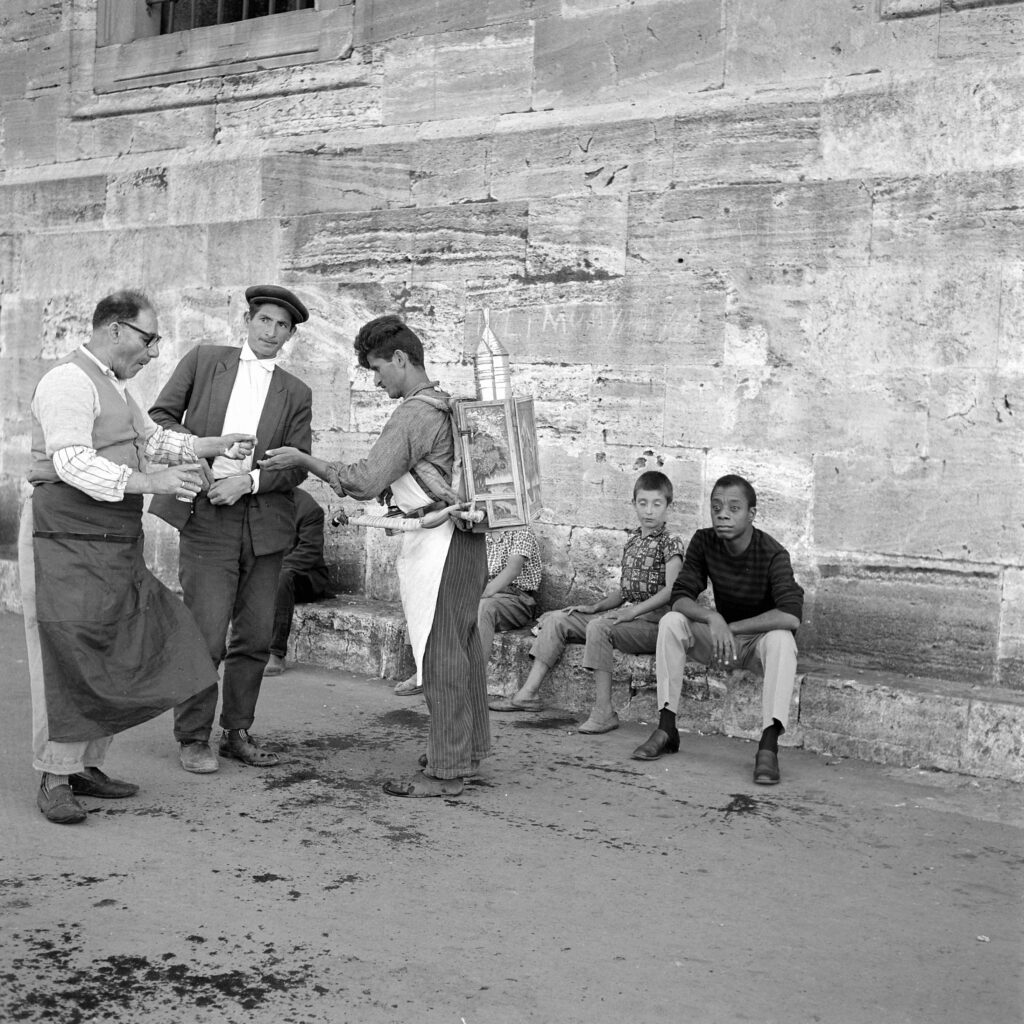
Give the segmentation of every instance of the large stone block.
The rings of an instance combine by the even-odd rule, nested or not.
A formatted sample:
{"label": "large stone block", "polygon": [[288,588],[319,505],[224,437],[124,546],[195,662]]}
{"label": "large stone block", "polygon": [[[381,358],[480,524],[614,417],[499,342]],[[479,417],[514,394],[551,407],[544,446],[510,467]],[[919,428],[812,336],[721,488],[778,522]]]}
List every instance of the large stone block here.
{"label": "large stone block", "polygon": [[812,5],[799,0],[723,0],[723,18],[726,34],[725,82],[728,88],[757,84],[820,80],[875,73],[882,68],[915,69],[935,59],[939,23],[936,17],[886,21],[879,20],[876,6],[857,0],[820,0]]}
{"label": "large stone block", "polygon": [[0,186],[0,214],[7,229],[13,231],[37,231],[48,228],[78,226],[101,226],[105,215],[107,196],[107,177],[102,175],[82,176]]}
{"label": "large stone block", "polygon": [[945,263],[950,253],[956,253],[961,265],[1004,259],[1020,261],[1024,258],[1024,171],[1014,169],[930,177],[918,177],[877,182],[872,186],[871,253],[874,258],[909,261],[912,265]]}
{"label": "large stone block", "polygon": [[[279,222],[272,220],[251,220],[245,221],[213,223],[209,225],[206,258],[208,272],[204,283],[209,286],[231,287],[240,295],[253,282],[280,280],[282,241]],[[190,279],[184,282],[190,285],[196,283]],[[193,230],[182,228],[182,233]]]}
{"label": "large stone block", "polygon": [[277,217],[277,211],[263,202],[259,159],[248,157],[242,159],[213,162],[190,162],[186,164],[172,164],[167,171],[168,199],[168,215],[171,223],[184,224],[202,224],[255,220],[262,216]]}
{"label": "large stone block", "polygon": [[314,663],[326,667],[371,674],[386,678],[405,678],[416,669],[407,642],[404,619],[394,606],[365,600],[350,601],[340,598],[328,603],[313,603],[297,606],[290,642],[295,660]]}
{"label": "large stone block", "polygon": [[34,0],[15,0],[4,4],[0,13],[0,38],[5,44],[25,42],[31,40],[37,40],[57,32],[61,26],[65,5],[59,0],[50,0],[39,3]]}
{"label": "large stone block", "polygon": [[997,684],[1011,690],[1024,691],[1024,570],[1017,568],[1005,568],[1002,574],[1002,590],[1000,608]]}
{"label": "large stone block", "polygon": [[597,198],[563,198],[530,202],[526,271],[527,277],[558,280],[567,277],[592,277],[598,280],[622,276],[625,271],[625,252],[627,221],[627,203],[617,196]]}
{"label": "large stone block", "polygon": [[1010,779],[1017,782],[1024,782],[1024,699],[1015,694],[988,694],[980,693],[971,698],[959,769],[973,775]]}
{"label": "large stone block", "polygon": [[2,51],[2,60],[0,60],[0,97],[8,99],[23,99],[27,90],[28,75],[30,62],[27,43],[17,46],[11,45],[5,42]]}
{"label": "large stone block", "polygon": [[111,175],[108,181],[106,199],[107,203],[106,220],[108,226],[131,227],[148,224],[165,224],[170,220],[169,209],[168,170],[166,166],[153,166]]}
{"label": "large stone block", "polygon": [[55,92],[31,98],[0,102],[0,119],[3,125],[3,163],[6,168],[25,167],[57,163],[58,151],[58,141],[61,137],[60,124],[60,96]]}
{"label": "large stone block", "polygon": [[[722,361],[724,353],[723,319],[726,297],[724,282],[714,276],[681,271],[676,273],[636,275],[604,283],[549,285],[476,293],[474,306],[489,308],[491,328],[513,355],[513,361],[522,363],[651,366],[681,370]],[[468,358],[474,353],[483,328],[481,308],[469,308],[465,322],[465,351]]]}
{"label": "large stone block", "polygon": [[881,674],[859,672],[853,675],[831,670],[817,670],[806,674],[801,691],[801,726],[806,748],[903,767],[919,766],[956,772],[960,767],[962,751],[968,728],[970,698],[932,681],[915,682]]}
{"label": "large stone block", "polygon": [[[1024,495],[1020,486],[1020,462],[995,451],[985,465],[950,457],[885,459],[832,455],[815,458],[814,513],[814,540],[821,550],[870,555],[880,551],[896,557],[911,557],[990,564],[1020,564],[1024,550]],[[993,486],[993,481],[1011,481],[1011,486]]]}
{"label": "large stone block", "polygon": [[915,675],[985,684],[994,682],[999,635],[1001,584],[998,572],[980,569],[972,572],[893,565],[821,565],[814,607],[815,656],[832,662]]}
{"label": "large stone block", "polygon": [[536,24],[535,76],[533,106],[560,108],[698,92],[722,87],[724,45],[721,29],[721,0],[688,0],[684,2],[642,3],[568,16],[541,18]]}
{"label": "large stone block", "polygon": [[416,206],[438,206],[470,202],[489,202],[502,198],[492,194],[491,182],[494,171],[489,156],[493,135],[489,130],[483,133],[464,136],[443,135],[437,138],[430,137],[418,139],[409,153],[412,175],[411,199]]}
{"label": "large stone block", "polygon": [[[1024,417],[1016,416],[1016,410],[1024,407],[1024,374],[974,370],[951,370],[931,373],[925,398],[928,411],[928,452],[934,459],[956,451],[958,459],[984,466],[994,451],[1004,460],[1013,460],[1020,466],[1024,457]],[[979,486],[996,483],[990,476],[977,482]],[[1024,479],[1024,473],[1019,473],[1018,480]]]}
{"label": "large stone block", "polygon": [[992,0],[985,4],[944,3],[940,14],[938,40],[938,59],[970,59],[989,62],[1018,60],[1024,48],[1024,12],[1017,3],[1006,4]]}
{"label": "large stone block", "polygon": [[871,232],[871,196],[860,183],[850,181],[773,184],[752,184],[630,195],[629,271],[735,267],[744,265],[765,266],[793,265],[823,267],[836,262],[851,264],[866,263]]}
{"label": "large stone block", "polygon": [[567,126],[563,123],[545,124],[545,114],[531,114],[529,128],[518,122],[504,127],[499,124],[489,140],[487,168],[491,195],[499,200],[577,195],[582,196],[626,195],[637,189],[656,191],[672,179],[674,118],[670,117],[638,117],[634,120],[612,119],[590,119]]}
{"label": "large stone block", "polygon": [[673,157],[671,180],[676,185],[705,185],[749,181],[789,181],[817,175],[821,105],[816,97],[805,101],[796,98],[786,102],[747,102],[739,106],[731,105],[722,109],[700,109],[677,116],[672,127]]}
{"label": "large stone block", "polygon": [[525,268],[527,215],[526,204],[490,204],[411,210],[384,210],[363,214],[313,215],[283,221],[282,266],[290,272],[312,276],[345,276],[349,281],[406,280],[435,283],[450,278],[505,278],[523,274]]}
{"label": "large stone block", "polygon": [[208,105],[194,106],[183,105],[177,108],[145,110],[123,115],[76,119],[62,132],[58,142],[62,160],[81,160],[182,149],[194,151],[201,146],[214,144],[216,131],[214,108]]}
{"label": "large stone block", "polygon": [[897,72],[881,75],[832,78],[825,83],[821,119],[822,174],[838,178],[879,175],[916,177],[923,175],[989,170],[1019,164],[1024,123],[1024,81],[996,65],[990,69],[975,68],[970,75],[951,74],[948,67],[927,71],[910,78]]}
{"label": "large stone block", "polygon": [[426,36],[507,23],[523,23],[552,7],[557,0],[369,0],[369,2],[357,3],[355,9],[356,25],[354,42],[356,46],[381,43],[391,39],[413,36]]}
{"label": "large stone block", "polygon": [[531,110],[533,39],[532,25],[525,23],[518,25],[496,25],[486,28],[394,41],[388,45],[383,57],[383,120],[386,125],[417,123],[514,112]]}
{"label": "large stone block", "polygon": [[26,92],[29,96],[41,94],[47,90],[58,90],[67,87],[70,83],[70,71],[72,56],[72,33],[65,31],[56,31],[48,35],[36,37],[28,43],[28,51],[29,59],[26,86]]}
{"label": "large stone block", "polygon": [[533,397],[535,422],[541,440],[550,437],[562,439],[567,444],[589,435],[591,406],[590,399],[590,367],[526,364],[517,364],[513,355],[511,375],[514,394]]}
{"label": "large stone block", "polygon": [[285,216],[322,212],[359,212],[393,206],[410,205],[413,174],[410,152],[396,147],[368,147],[364,149],[330,154],[295,153],[271,154],[261,165],[262,208],[270,215]]}
{"label": "large stone block", "polygon": [[1002,266],[1002,288],[999,301],[999,327],[998,344],[994,365],[1003,372],[1016,373],[1024,372],[1024,346],[1019,342],[1024,335],[1024,263],[1015,263]]}
{"label": "large stone block", "polygon": [[606,444],[625,445],[633,443],[660,448],[664,441],[663,431],[666,395],[665,373],[642,368],[607,366],[597,368],[590,390],[590,402],[592,409],[590,424],[592,436],[599,436]]}
{"label": "large stone block", "polygon": [[[180,288],[209,283],[205,228],[154,227],[138,230],[114,231],[86,231],[29,235],[24,240],[23,271],[28,295],[43,296],[64,294],[70,282],[79,292],[99,296],[109,293],[111,280],[130,280],[137,288],[156,290],[169,280],[175,281]],[[236,264],[245,250],[233,254]],[[218,265],[211,261],[210,268]]]}

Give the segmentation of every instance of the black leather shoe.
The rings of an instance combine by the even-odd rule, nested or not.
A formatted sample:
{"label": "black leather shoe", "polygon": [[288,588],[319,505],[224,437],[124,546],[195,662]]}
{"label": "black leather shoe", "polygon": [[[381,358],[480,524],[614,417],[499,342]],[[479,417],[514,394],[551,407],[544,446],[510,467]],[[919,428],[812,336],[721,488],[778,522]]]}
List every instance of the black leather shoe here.
{"label": "black leather shoe", "polygon": [[754,783],[768,785],[780,783],[780,773],[777,754],[769,750],[759,750],[756,755],[753,779]]}
{"label": "black leather shoe", "polygon": [[69,785],[58,785],[47,791],[45,784],[41,784],[37,794],[37,805],[48,821],[60,824],[72,824],[84,821],[87,816],[86,810],[78,803]]}
{"label": "black leather shoe", "polygon": [[645,742],[636,748],[631,755],[633,759],[646,760],[654,760],[659,758],[664,754],[678,752],[680,743],[678,730],[671,734],[660,728],[656,728]]}
{"label": "black leather shoe", "polygon": [[72,792],[77,796],[117,799],[130,797],[136,795],[139,789],[138,785],[110,778],[97,767],[89,767],[83,772],[70,775],[69,782]]}

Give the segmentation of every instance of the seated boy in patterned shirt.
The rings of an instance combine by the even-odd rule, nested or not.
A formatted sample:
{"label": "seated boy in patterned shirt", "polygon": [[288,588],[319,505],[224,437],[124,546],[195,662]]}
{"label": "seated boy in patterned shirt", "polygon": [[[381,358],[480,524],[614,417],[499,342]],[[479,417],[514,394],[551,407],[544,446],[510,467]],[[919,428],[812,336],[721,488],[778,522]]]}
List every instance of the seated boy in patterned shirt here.
{"label": "seated boy in patterned shirt", "polygon": [[676,576],[681,569],[684,546],[680,538],[667,532],[666,519],[673,496],[672,484],[664,474],[653,471],[643,473],[635,482],[633,503],[640,525],[628,535],[623,552],[620,586],[593,604],[572,606],[543,614],[531,651],[534,661],[524,685],[510,698],[493,699],[489,704],[492,711],[516,712],[539,711],[544,707],[537,693],[546,675],[561,656],[568,641],[585,642],[583,666],[594,673],[595,699],[592,711],[577,731],[587,734],[605,733],[618,727],[619,721],[611,701],[613,649],[639,654],[655,652],[659,621],[666,611]]}
{"label": "seated boy in patterned shirt", "polygon": [[[763,671],[762,707],[763,732],[755,760],[753,782],[760,784],[779,783],[778,736],[785,731],[796,676],[797,652],[794,634],[802,618],[803,590],[795,581],[789,553],[777,540],[753,526],[757,503],[754,487],[744,478],[728,474],[715,482],[710,499],[712,527],[696,531],[687,550],[684,565],[672,591],[673,609],[659,623],[656,663],[660,723],[648,739],[633,752],[633,759],[651,760],[680,749],[676,718],[687,657],[727,669],[759,668]],[[696,600],[711,581],[716,608],[705,607]]]}
{"label": "seated boy in patterned shirt", "polygon": [[[539,548],[535,535],[529,527],[518,529],[490,532],[485,535],[488,567],[488,581],[478,607],[478,628],[485,660],[489,659],[495,632],[512,630],[525,626],[535,618],[534,592],[538,589],[541,581],[541,564]],[[419,693],[423,690],[417,673],[395,686],[394,691],[398,696],[407,696]]]}

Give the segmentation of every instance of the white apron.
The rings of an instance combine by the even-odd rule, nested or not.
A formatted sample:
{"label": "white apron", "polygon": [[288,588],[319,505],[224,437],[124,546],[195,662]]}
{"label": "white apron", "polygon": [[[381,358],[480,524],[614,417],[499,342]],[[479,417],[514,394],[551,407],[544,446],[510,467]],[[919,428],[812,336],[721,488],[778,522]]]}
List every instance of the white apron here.
{"label": "white apron", "polygon": [[[418,681],[422,685],[421,664],[432,626],[440,583],[454,527],[450,519],[435,528],[414,530],[402,533],[402,547],[396,563],[399,577],[400,594],[417,671]],[[393,500],[405,513],[432,503],[434,499],[429,496],[408,472],[391,484]]]}

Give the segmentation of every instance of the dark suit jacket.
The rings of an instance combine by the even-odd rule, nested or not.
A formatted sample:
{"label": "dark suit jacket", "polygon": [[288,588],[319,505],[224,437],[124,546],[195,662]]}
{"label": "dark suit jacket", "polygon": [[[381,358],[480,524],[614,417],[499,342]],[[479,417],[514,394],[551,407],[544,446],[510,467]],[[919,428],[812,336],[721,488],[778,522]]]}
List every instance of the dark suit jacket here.
{"label": "dark suit jacket", "polygon": [[322,591],[326,588],[329,581],[329,572],[324,557],[324,536],[325,512],[318,502],[305,490],[297,487],[294,492],[295,506],[295,518],[293,543],[282,564],[282,572],[288,571],[306,576],[313,588]]}
{"label": "dark suit jacket", "polygon": [[[221,435],[227,406],[237,373],[241,348],[200,344],[183,357],[148,413],[158,425],[202,437]],[[305,383],[278,366],[274,370],[258,427],[253,463],[254,467],[268,449],[289,445],[309,454],[311,450],[311,390]],[[248,499],[251,535],[256,556],[288,549],[294,534],[294,512],[293,489],[307,477],[304,469],[261,470],[259,492]],[[155,495],[148,510],[180,530],[187,526],[192,506],[177,500],[171,495]]]}

